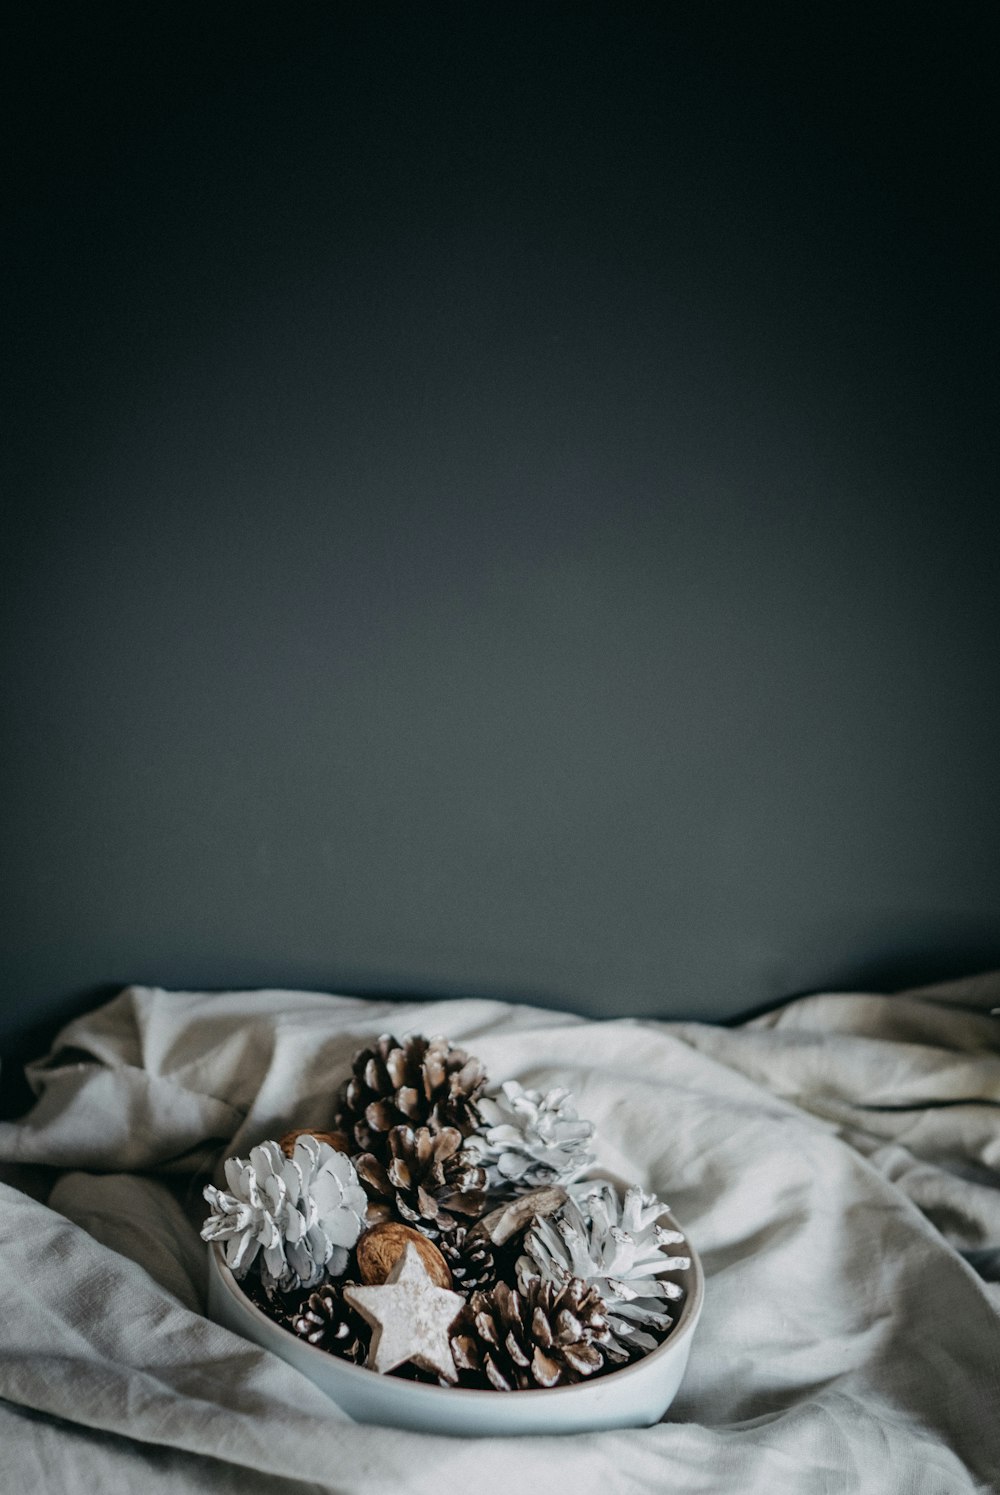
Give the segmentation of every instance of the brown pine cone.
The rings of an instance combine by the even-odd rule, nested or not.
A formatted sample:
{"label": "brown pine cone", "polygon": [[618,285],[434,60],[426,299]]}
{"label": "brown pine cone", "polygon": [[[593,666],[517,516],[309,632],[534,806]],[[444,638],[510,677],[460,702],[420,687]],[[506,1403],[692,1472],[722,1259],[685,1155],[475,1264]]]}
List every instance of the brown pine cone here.
{"label": "brown pine cone", "polygon": [[372,1047],[360,1050],[353,1062],[353,1074],[340,1096],[336,1126],[352,1135],[358,1149],[387,1162],[387,1137],[392,1128],[399,1125],[427,1126],[436,1131],[450,1126],[466,1137],[481,1123],[475,1102],[485,1087],[487,1077],[479,1061],[441,1037],[429,1040],[417,1034],[401,1042],[391,1035],[382,1035]]}
{"label": "brown pine cone", "polygon": [[456,1128],[445,1127],[435,1132],[429,1127],[394,1126],[387,1135],[386,1161],[369,1152],[353,1158],[357,1173],[372,1202],[368,1212],[369,1225],[398,1217],[435,1241],[441,1233],[453,1230],[462,1217],[477,1219],[485,1207],[486,1172],[462,1152],[462,1135]]}
{"label": "brown pine cone", "polygon": [[487,1292],[475,1292],[451,1339],[452,1349],[462,1385],[491,1387],[497,1390],[527,1390],[571,1384],[600,1371],[605,1362],[600,1346],[610,1335],[601,1295],[579,1278],[571,1278],[558,1285],[530,1278],[521,1293],[500,1282]]}
{"label": "brown pine cone", "polygon": [[437,1245],[451,1272],[455,1289],[467,1295],[491,1288],[497,1279],[496,1250],[488,1239],[474,1238],[470,1240],[468,1226],[460,1224],[438,1237]]}
{"label": "brown pine cone", "polygon": [[303,1296],[296,1310],[290,1314],[288,1326],[300,1337],[319,1348],[359,1365],[363,1363],[367,1354],[370,1333],[364,1322],[343,1300],[340,1288],[328,1283],[317,1290]]}

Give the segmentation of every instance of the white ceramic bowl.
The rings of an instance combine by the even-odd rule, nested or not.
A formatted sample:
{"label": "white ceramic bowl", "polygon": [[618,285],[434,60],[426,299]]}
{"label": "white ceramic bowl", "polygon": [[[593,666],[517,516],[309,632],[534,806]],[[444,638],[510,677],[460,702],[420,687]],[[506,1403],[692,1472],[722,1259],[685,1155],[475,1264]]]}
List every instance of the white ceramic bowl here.
{"label": "white ceramic bowl", "polygon": [[[218,1244],[209,1246],[209,1315],[216,1321],[287,1361],[311,1380],[355,1421],[400,1427],[430,1433],[471,1436],[572,1433],[631,1426],[648,1426],[660,1420],[680,1387],[703,1302],[704,1280],[700,1262],[689,1242],[684,1243],[692,1265],[685,1271],[665,1274],[685,1288],[678,1322],[660,1347],[626,1367],[571,1386],[508,1393],[436,1386],[377,1374],[320,1350],[274,1322],[244,1295],[227,1266]],[[663,1222],[676,1230],[677,1224],[666,1211]]]}

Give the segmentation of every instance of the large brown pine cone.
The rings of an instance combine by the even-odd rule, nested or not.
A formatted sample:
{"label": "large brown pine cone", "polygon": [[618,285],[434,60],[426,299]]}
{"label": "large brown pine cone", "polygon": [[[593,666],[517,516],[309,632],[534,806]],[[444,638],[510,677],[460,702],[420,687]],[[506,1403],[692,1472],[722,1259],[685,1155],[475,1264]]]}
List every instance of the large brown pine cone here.
{"label": "large brown pine cone", "polygon": [[359,1177],[372,1203],[368,1212],[369,1225],[383,1220],[400,1219],[434,1240],[443,1232],[452,1231],[461,1219],[478,1218],[486,1206],[486,1172],[462,1152],[463,1137],[455,1127],[445,1127],[437,1131],[400,1124],[388,1132],[386,1162],[369,1151],[353,1159]]}
{"label": "large brown pine cone", "polygon": [[456,1128],[465,1138],[481,1123],[475,1102],[485,1088],[487,1077],[479,1061],[441,1037],[430,1039],[417,1034],[401,1042],[391,1035],[382,1035],[372,1047],[360,1050],[353,1062],[353,1072],[340,1097],[336,1125],[353,1136],[358,1149],[387,1161],[387,1134],[397,1125]]}
{"label": "large brown pine cone", "polygon": [[610,1332],[600,1293],[577,1277],[558,1285],[531,1278],[520,1292],[499,1281],[490,1291],[475,1293],[452,1335],[452,1348],[461,1383],[467,1386],[488,1386],[498,1390],[527,1390],[574,1383],[602,1369],[605,1360],[600,1347]]}

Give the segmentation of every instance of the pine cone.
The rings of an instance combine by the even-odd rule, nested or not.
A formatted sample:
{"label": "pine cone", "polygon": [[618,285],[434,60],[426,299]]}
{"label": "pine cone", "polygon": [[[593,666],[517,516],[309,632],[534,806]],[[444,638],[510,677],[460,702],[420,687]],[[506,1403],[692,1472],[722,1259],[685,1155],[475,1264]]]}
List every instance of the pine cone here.
{"label": "pine cone", "polygon": [[321,1288],[302,1298],[297,1308],[289,1317],[289,1326],[297,1335],[319,1348],[359,1365],[363,1363],[367,1355],[369,1333],[362,1319],[344,1303],[341,1291],[327,1283]]}
{"label": "pine cone", "polygon": [[486,1075],[479,1061],[441,1037],[429,1040],[419,1034],[400,1042],[391,1035],[382,1035],[371,1048],[362,1049],[353,1060],[353,1074],[342,1093],[335,1125],[352,1135],[360,1152],[370,1152],[386,1163],[388,1155],[387,1134],[397,1125],[428,1126],[433,1132],[451,1126],[467,1137],[481,1122],[475,1102],[486,1086]]}
{"label": "pine cone", "polygon": [[577,1278],[558,1285],[530,1278],[519,1293],[500,1281],[488,1292],[475,1293],[452,1338],[452,1349],[462,1385],[487,1386],[497,1390],[526,1390],[572,1384],[600,1370],[605,1362],[600,1346],[608,1337],[608,1325],[600,1295]]}
{"label": "pine cone", "polygon": [[387,1135],[387,1157],[384,1163],[374,1153],[364,1153],[354,1159],[358,1174],[371,1202],[368,1212],[369,1225],[398,1217],[435,1241],[442,1232],[454,1230],[461,1217],[478,1218],[485,1206],[486,1171],[470,1162],[462,1149],[463,1136],[456,1128],[445,1127],[437,1131],[403,1125],[392,1128]]}
{"label": "pine cone", "polygon": [[476,1153],[477,1161],[487,1168],[490,1190],[524,1192],[569,1179],[583,1171],[595,1158],[588,1145],[594,1133],[594,1124],[578,1117],[570,1091],[561,1087],[544,1092],[525,1089],[516,1081],[507,1081],[494,1093],[482,1097],[478,1104],[481,1126],[468,1143],[469,1151]]}
{"label": "pine cone", "polygon": [[489,1289],[496,1282],[498,1273],[497,1268],[496,1251],[491,1242],[480,1238],[469,1239],[469,1229],[464,1225],[458,1225],[451,1230],[440,1235],[437,1244],[451,1272],[455,1289],[467,1295]]}
{"label": "pine cone", "polygon": [[201,1231],[202,1240],[223,1242],[226,1263],[239,1280],[256,1264],[265,1284],[269,1277],[283,1290],[315,1287],[326,1276],[340,1275],[347,1265],[348,1254],[364,1225],[367,1199],[350,1158],[309,1134],[298,1137],[291,1157],[286,1156],[277,1142],[268,1140],[251,1149],[249,1158],[227,1158],[224,1169],[228,1190],[209,1185],[202,1191],[212,1210]]}
{"label": "pine cone", "polygon": [[524,1255],[518,1263],[518,1278],[537,1276],[557,1284],[572,1277],[584,1280],[601,1295],[608,1317],[610,1336],[604,1354],[620,1363],[649,1352],[657,1346],[675,1323],[666,1306],[683,1298],[683,1286],[665,1275],[689,1269],[689,1255],[669,1256],[667,1248],[684,1243],[682,1234],[660,1224],[666,1206],[634,1185],[621,1200],[612,1184],[597,1180],[575,1187],[557,1215],[536,1219],[524,1237]]}

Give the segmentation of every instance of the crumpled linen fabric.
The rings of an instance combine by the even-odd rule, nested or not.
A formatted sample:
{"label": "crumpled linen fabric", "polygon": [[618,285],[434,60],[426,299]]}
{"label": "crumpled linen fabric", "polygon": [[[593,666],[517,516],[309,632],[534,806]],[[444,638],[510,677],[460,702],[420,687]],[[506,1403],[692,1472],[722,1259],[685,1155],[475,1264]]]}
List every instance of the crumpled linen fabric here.
{"label": "crumpled linen fabric", "polygon": [[[162,1495],[334,1492],[548,1491],[768,1495],[979,1495],[1000,1489],[1000,1026],[1000,974],[911,993],[808,996],[736,1027],[637,1020],[594,1021],[538,1008],[475,1000],[399,1004],[283,990],[208,994],[133,988],[68,1026],[30,1075],[38,1100],[22,1121],[0,1125],[0,1157],[23,1188],[0,1183],[0,1491]],[[573,1089],[580,1114],[597,1122],[598,1164],[661,1194],[703,1258],[707,1299],[684,1383],[664,1422],[647,1429],[558,1438],[457,1439],[356,1425],[291,1366],[206,1319],[201,1189],[226,1157],[294,1126],[327,1126],[355,1048],[382,1031],[443,1033],[482,1057],[493,1080]]]}

